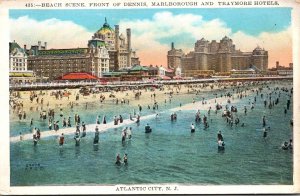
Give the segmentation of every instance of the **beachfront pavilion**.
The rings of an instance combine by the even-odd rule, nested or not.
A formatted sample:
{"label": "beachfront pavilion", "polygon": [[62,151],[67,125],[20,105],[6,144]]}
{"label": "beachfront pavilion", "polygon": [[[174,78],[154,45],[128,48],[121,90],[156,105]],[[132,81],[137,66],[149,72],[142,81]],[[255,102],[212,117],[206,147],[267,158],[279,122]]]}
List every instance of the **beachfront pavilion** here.
{"label": "beachfront pavilion", "polygon": [[93,82],[98,81],[101,79],[97,77],[85,72],[71,72],[73,73],[68,73],[64,75],[57,78],[58,81],[70,81],[74,82],[83,81],[89,81]]}

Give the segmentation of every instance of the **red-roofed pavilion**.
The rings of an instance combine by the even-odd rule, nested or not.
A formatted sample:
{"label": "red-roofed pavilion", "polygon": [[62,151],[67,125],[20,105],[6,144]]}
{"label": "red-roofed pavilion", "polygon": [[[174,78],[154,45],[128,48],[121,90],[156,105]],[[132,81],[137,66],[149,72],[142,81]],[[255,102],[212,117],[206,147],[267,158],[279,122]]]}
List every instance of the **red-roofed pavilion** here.
{"label": "red-roofed pavilion", "polygon": [[58,80],[67,80],[74,81],[91,80],[99,80],[101,79],[88,73],[82,72],[74,72],[72,73],[68,73],[58,78]]}

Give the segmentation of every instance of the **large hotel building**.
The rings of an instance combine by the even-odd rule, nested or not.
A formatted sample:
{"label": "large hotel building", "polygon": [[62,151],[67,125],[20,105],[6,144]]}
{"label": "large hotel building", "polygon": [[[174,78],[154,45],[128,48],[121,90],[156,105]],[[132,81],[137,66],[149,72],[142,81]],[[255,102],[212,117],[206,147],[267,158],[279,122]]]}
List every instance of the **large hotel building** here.
{"label": "large hotel building", "polygon": [[115,29],[111,28],[105,18],[105,22],[103,25],[92,37],[88,42],[86,48],[49,49],[47,49],[47,42],[42,46],[40,41],[29,49],[28,50],[24,44],[24,49],[28,55],[27,60],[27,64],[28,70],[32,70],[35,74],[38,81],[51,81],[71,72],[86,72],[98,77],[102,77],[103,73],[106,73],[110,71],[116,71],[120,69],[127,68],[140,63],[138,58],[131,47],[131,29],[126,29],[126,37],[121,33],[119,33],[119,26],[115,24]]}
{"label": "large hotel building", "polygon": [[252,52],[243,52],[236,49],[231,39],[226,36],[218,42],[216,40],[208,41],[203,38],[195,43],[194,50],[186,54],[180,49],[175,49],[173,42],[171,46],[171,50],[169,50],[167,55],[168,67],[172,69],[181,68],[184,76],[194,76],[204,74],[210,74],[216,72],[224,73],[229,72],[234,69],[237,70],[243,70],[249,68],[250,66],[253,67],[259,71],[267,71],[268,63],[268,52],[261,48],[257,46]]}

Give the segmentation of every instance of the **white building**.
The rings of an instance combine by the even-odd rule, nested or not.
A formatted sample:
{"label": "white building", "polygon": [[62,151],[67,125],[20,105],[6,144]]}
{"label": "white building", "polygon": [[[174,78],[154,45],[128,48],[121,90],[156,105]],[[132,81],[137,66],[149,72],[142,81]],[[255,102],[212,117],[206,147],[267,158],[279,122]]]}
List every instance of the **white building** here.
{"label": "white building", "polygon": [[105,73],[109,72],[109,55],[108,50],[104,47],[97,47],[95,50],[95,56],[93,57],[97,57],[94,59],[99,62],[96,63],[97,66],[95,66],[95,72],[92,72],[94,76],[101,77],[103,76],[103,73]]}
{"label": "white building", "polygon": [[9,51],[10,49],[9,56],[9,71],[27,71],[27,55],[23,48],[21,48],[15,41],[9,43]]}
{"label": "white building", "polygon": [[25,49],[21,48],[15,41],[9,43],[9,80],[11,84],[16,83],[30,83],[36,81],[36,79],[35,75],[33,71],[28,71],[27,68],[27,55]]}
{"label": "white building", "polygon": [[175,72],[175,76],[181,76],[182,75],[182,71],[180,67],[177,67]]}
{"label": "white building", "polygon": [[159,67],[158,75],[161,76],[165,76],[166,74],[167,69],[162,66]]}

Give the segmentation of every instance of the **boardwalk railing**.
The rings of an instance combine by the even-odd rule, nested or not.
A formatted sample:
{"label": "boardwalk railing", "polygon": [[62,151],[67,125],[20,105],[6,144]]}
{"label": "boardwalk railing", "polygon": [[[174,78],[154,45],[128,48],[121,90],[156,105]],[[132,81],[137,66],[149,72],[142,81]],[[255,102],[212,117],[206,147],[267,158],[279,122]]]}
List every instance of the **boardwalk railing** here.
{"label": "boardwalk railing", "polygon": [[94,82],[89,81],[73,82],[53,82],[43,83],[21,84],[10,84],[9,87],[12,90],[45,89],[55,89],[72,88],[76,88],[85,86],[94,87],[107,87],[130,86],[150,86],[154,85],[175,84],[181,84],[196,83],[215,82],[238,81],[247,81],[272,80],[291,79],[294,77],[290,76],[274,76],[270,77],[260,77],[238,78],[209,78],[201,79],[179,80],[165,80],[143,81],[127,81],[101,82],[100,81]]}

